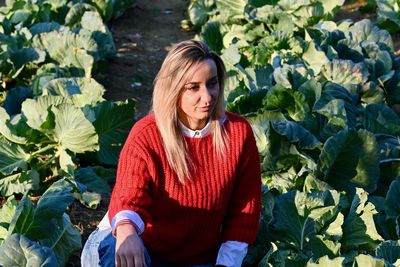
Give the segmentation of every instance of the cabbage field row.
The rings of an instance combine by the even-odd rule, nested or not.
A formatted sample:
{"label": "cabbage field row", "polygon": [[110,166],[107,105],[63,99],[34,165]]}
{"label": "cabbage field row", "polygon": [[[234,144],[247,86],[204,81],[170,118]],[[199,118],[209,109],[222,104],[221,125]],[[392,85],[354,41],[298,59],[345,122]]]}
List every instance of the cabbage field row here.
{"label": "cabbage field row", "polygon": [[[376,24],[368,20],[332,22],[337,10],[344,4],[344,0],[197,0],[188,7],[188,20],[182,21],[182,25],[199,31],[196,38],[206,41],[213,49],[221,54],[227,66],[228,76],[226,95],[227,110],[244,115],[250,122],[253,128],[261,158],[263,186],[263,205],[261,225],[257,241],[250,249],[243,266],[400,266],[400,120],[398,110],[400,102],[400,58],[395,55],[391,35],[384,29],[385,23]],[[393,18],[379,8],[381,23],[383,14]],[[381,8],[384,1],[377,1]]]}
{"label": "cabbage field row", "polygon": [[0,266],[64,266],[71,254],[82,247],[80,232],[72,225],[66,209],[76,198],[86,206],[94,208],[99,204],[101,194],[111,191],[107,181],[115,178],[115,168],[119,152],[129,130],[134,122],[135,100],[120,102],[106,101],[103,97],[105,89],[95,79],[97,73],[103,69],[109,57],[116,54],[114,41],[105,22],[120,15],[131,4],[131,0],[68,1],[64,0],[6,0],[6,6],[0,7],[0,161]]}

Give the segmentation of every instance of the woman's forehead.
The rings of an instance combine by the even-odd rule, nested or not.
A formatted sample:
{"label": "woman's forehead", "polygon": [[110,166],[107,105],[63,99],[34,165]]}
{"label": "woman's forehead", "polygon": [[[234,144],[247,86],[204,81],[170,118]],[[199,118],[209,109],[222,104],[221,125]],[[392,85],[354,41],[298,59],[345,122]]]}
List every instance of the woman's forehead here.
{"label": "woman's forehead", "polygon": [[201,61],[196,64],[192,65],[190,69],[188,71],[187,81],[190,82],[198,82],[195,80],[201,81],[206,78],[207,79],[213,78],[213,77],[218,75],[218,72],[216,64],[214,60],[212,59],[206,59],[202,61]]}

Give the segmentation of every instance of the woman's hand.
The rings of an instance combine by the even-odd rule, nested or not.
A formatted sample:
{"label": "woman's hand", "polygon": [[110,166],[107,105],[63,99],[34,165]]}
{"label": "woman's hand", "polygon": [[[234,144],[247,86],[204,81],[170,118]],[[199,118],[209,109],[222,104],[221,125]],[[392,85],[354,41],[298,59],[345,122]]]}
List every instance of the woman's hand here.
{"label": "woman's hand", "polygon": [[138,235],[134,226],[130,224],[122,224],[117,227],[116,232],[116,246],[115,261],[117,267],[146,267],[144,252],[144,246],[142,241]]}

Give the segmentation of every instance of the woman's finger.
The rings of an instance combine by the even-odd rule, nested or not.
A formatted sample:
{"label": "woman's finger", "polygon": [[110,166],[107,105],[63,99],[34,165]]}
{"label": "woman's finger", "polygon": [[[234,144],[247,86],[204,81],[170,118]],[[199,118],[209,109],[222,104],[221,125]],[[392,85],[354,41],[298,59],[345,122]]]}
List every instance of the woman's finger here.
{"label": "woman's finger", "polygon": [[121,267],[121,260],[119,256],[120,255],[115,255],[115,263],[116,267]]}
{"label": "woman's finger", "polygon": [[141,258],[138,254],[138,257],[135,257],[135,262],[134,260],[135,266],[133,267],[143,267],[144,265],[144,261],[143,263],[142,256]]}
{"label": "woman's finger", "polygon": [[134,262],[134,258],[130,258],[128,259],[127,260],[127,267],[136,267],[135,263]]}

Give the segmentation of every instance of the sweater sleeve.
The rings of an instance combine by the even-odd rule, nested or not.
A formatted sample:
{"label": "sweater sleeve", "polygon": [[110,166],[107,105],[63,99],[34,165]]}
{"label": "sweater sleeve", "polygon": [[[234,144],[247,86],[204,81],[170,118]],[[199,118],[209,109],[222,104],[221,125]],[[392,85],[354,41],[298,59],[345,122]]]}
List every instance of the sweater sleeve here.
{"label": "sweater sleeve", "polygon": [[151,204],[150,189],[150,177],[147,164],[144,158],[144,153],[140,153],[139,147],[134,145],[132,140],[129,140],[124,146],[120,154],[118,164],[116,182],[114,186],[109,205],[109,219],[111,223],[112,220],[117,213],[123,210],[131,210],[137,212],[146,224],[148,216],[149,205]]}
{"label": "sweater sleeve", "polygon": [[255,241],[258,231],[261,207],[261,169],[258,151],[253,133],[249,124],[246,123],[247,130],[246,137],[244,142],[242,154],[239,160],[238,173],[229,204],[223,227],[223,241],[231,240],[249,243],[250,244]]}

